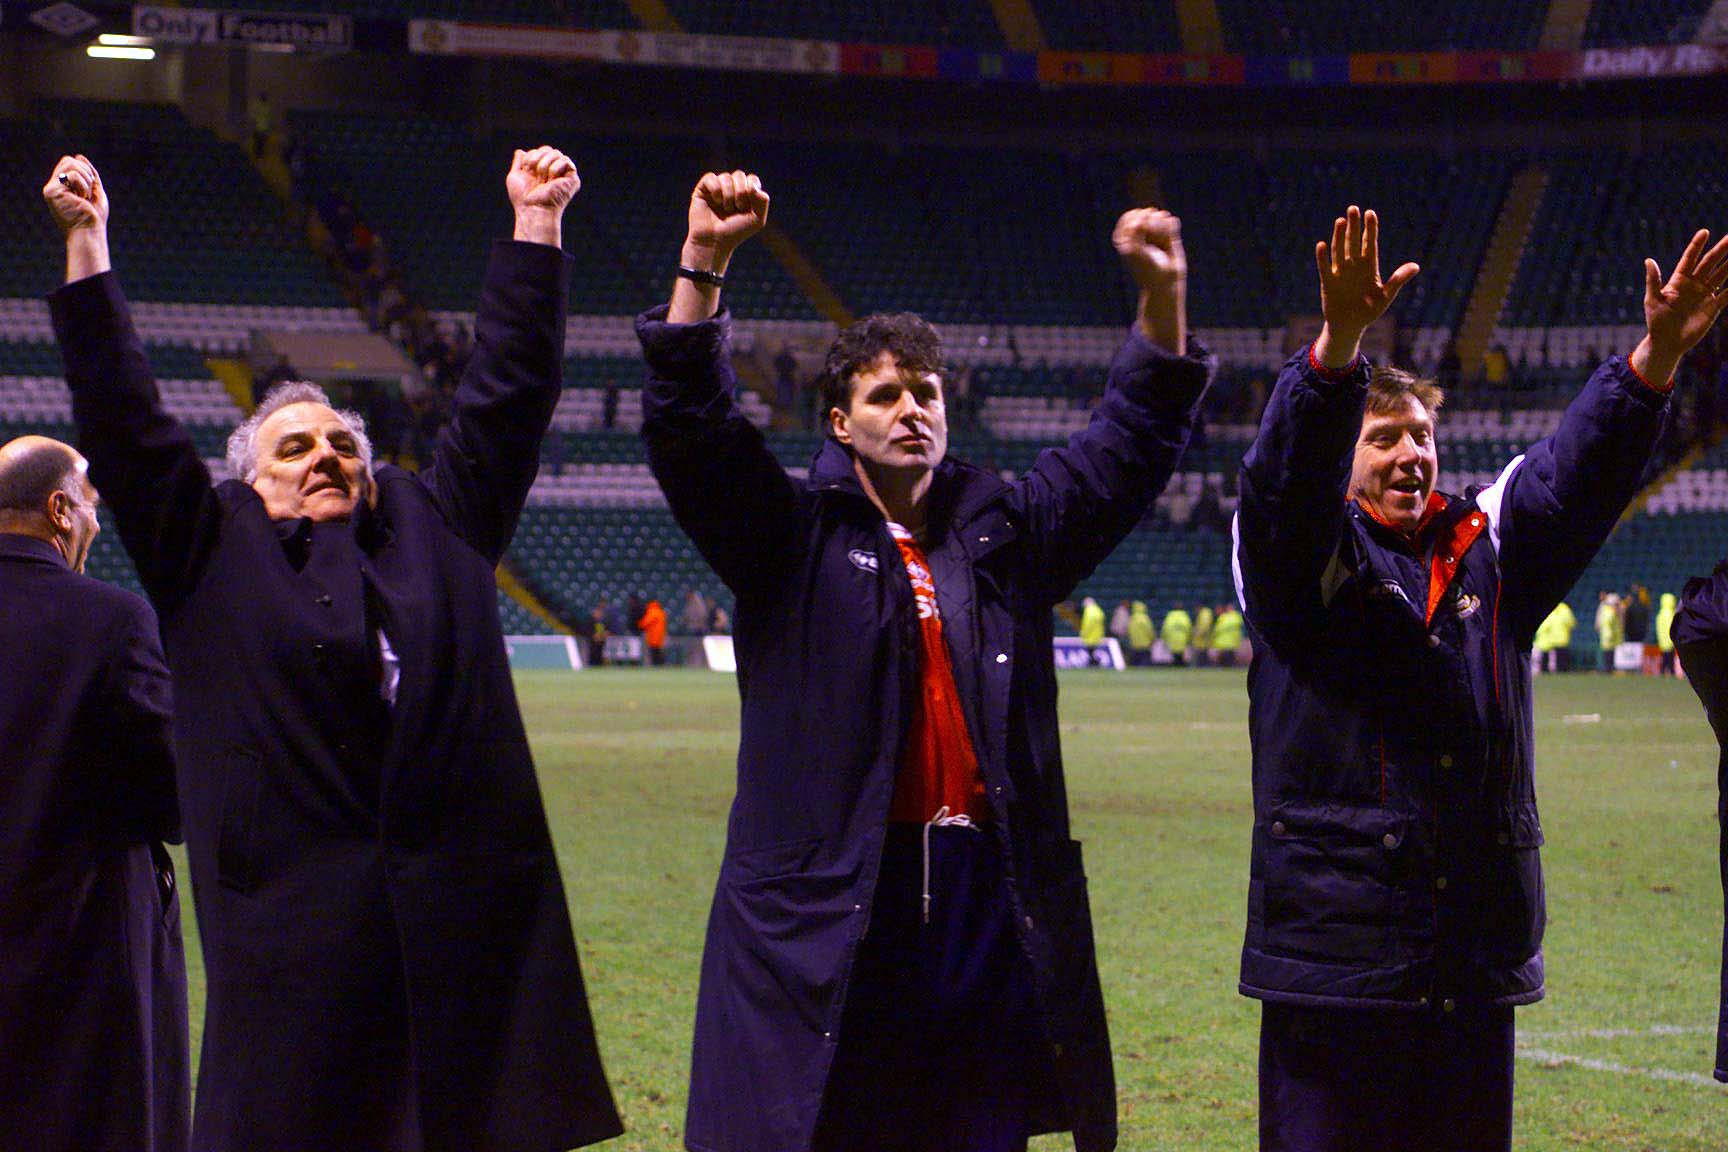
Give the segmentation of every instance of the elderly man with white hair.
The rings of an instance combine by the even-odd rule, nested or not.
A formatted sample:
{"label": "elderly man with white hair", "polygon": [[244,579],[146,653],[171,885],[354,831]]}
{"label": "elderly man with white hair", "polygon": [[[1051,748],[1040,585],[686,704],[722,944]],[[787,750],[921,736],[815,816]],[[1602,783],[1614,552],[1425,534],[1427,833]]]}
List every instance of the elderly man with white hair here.
{"label": "elderly man with white hair", "polygon": [[275,388],[228,446],[236,479],[214,485],[187,432],[164,409],[107,255],[108,193],[86,157],[63,157],[43,191],[67,241],[67,283],[50,297],[83,449],[159,617],[176,693],[175,742],[209,991],[192,1139],[195,1149],[550,1152],[605,1139],[621,1130],[598,1054],[564,896],[506,660],[493,579],[537,468],[538,447],[559,395],[568,267],[561,249],[561,215],[580,184],[573,163],[552,147],[516,153],[505,183],[515,214],[515,241],[495,247],[479,306],[476,347],[456,397],[453,417],[421,475],[372,463],[362,422],[305,383]]}

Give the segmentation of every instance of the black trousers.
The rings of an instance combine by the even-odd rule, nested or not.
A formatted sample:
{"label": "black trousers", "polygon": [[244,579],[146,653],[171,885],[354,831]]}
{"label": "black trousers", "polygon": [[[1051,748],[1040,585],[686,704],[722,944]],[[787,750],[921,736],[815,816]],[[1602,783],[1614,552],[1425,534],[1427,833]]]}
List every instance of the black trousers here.
{"label": "black trousers", "polygon": [[842,1022],[842,1030],[814,1146],[816,1152],[1025,1152],[1029,1134],[1028,1110],[1033,1091],[1049,1080],[1047,1045],[1034,1018],[1032,988],[1015,934],[994,831],[949,825],[930,829],[929,920],[923,918],[923,827],[916,825],[891,825],[869,926],[856,963]]}
{"label": "black trousers", "polygon": [[1510,1152],[1515,1055],[1512,1007],[1462,1006],[1450,1013],[1437,1006],[1415,1012],[1315,1008],[1269,1003],[1263,1006],[1260,1060],[1260,1152]]}

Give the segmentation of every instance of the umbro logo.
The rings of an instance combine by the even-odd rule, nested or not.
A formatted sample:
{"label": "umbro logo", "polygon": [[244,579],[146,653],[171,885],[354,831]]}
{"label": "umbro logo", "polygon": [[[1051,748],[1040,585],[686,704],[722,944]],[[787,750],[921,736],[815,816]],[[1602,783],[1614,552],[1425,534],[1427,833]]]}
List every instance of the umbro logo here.
{"label": "umbro logo", "polygon": [[880,564],[879,558],[875,553],[862,549],[853,549],[848,554],[848,558],[853,565],[861,570],[873,573],[879,572]]}

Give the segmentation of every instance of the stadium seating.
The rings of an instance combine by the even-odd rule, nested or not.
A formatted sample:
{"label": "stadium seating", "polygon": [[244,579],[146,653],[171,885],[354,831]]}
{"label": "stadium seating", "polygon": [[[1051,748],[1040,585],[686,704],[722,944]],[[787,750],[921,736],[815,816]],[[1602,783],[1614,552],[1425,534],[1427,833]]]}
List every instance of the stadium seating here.
{"label": "stadium seating", "polygon": [[1147,52],[1178,52],[1183,50],[1175,3],[1120,4],[1102,0],[1039,0],[1034,6],[1051,48],[1080,51]]}
{"label": "stadium seating", "polygon": [[640,27],[626,3],[621,0],[559,0],[554,4],[541,0],[358,0],[335,7],[329,0],[270,0],[267,5],[248,0],[218,0],[199,5],[206,8],[260,11],[327,13],[338,10],[359,19],[403,21],[419,18],[594,29]]}
{"label": "stadium seating", "polygon": [[1454,3],[1417,5],[1385,3],[1381,0],[1332,0],[1324,4],[1303,3],[1299,0],[1217,0],[1229,49],[1250,54],[1289,56],[1357,52],[1470,50],[1475,49],[1534,50],[1549,6],[1545,0],[1464,0]]}
{"label": "stadium seating", "polygon": [[88,155],[101,172],[116,204],[112,240],[114,263],[133,299],[194,303],[337,306],[343,303],[240,148],[194,126],[173,106],[78,101],[39,103],[21,120],[0,119],[0,168],[31,178],[8,180],[0,190],[0,248],[9,255],[0,265],[0,297],[38,297],[57,284],[64,265],[64,252],[43,208],[38,189],[58,157],[71,150]]}
{"label": "stadium seating", "polygon": [[[427,119],[296,112],[291,122],[304,156],[299,192],[313,203],[327,186],[341,187],[384,238],[393,263],[404,271],[412,295],[433,309],[473,309],[491,242],[510,235],[510,215],[501,180],[519,136],[474,139],[463,125]],[[683,234],[689,190],[711,162],[694,141],[574,137],[557,141],[576,160],[585,182],[565,220],[566,247],[574,254],[570,307],[575,314],[630,315],[666,298]],[[743,248],[733,265],[727,300],[743,314],[764,318],[816,319],[807,300],[762,245]]]}
{"label": "stadium seating", "polygon": [[1700,143],[1659,147],[1641,155],[1611,150],[1575,151],[1550,155],[1551,179],[1503,318],[1510,325],[1545,327],[1573,325],[1640,325],[1642,321],[1642,260],[1652,255],[1667,274],[1695,228],[1728,218],[1728,147]]}
{"label": "stadium seating", "polygon": [[769,0],[732,0],[721,5],[700,0],[669,0],[667,7],[687,32],[769,37],[835,39],[843,41],[981,48],[1002,47],[1002,34],[987,0],[934,0],[918,4],[895,3],[890,0],[855,2],[844,0],[807,0],[794,6]]}
{"label": "stadium seating", "polygon": [[1681,44],[1693,39],[1701,19],[1711,6],[1711,0],[1597,0],[1591,6],[1584,44],[1589,47],[1612,47],[1636,45]]}

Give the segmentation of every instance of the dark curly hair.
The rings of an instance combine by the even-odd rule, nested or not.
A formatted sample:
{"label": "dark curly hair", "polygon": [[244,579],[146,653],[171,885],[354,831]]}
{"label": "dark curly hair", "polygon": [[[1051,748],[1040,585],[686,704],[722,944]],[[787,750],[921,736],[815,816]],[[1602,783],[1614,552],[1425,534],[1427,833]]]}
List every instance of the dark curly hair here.
{"label": "dark curly hair", "polygon": [[922,317],[910,312],[870,315],[842,330],[827,352],[821,386],[824,422],[833,408],[850,411],[854,377],[874,363],[884,351],[892,354],[901,367],[919,374],[944,372],[941,336],[935,327]]}

